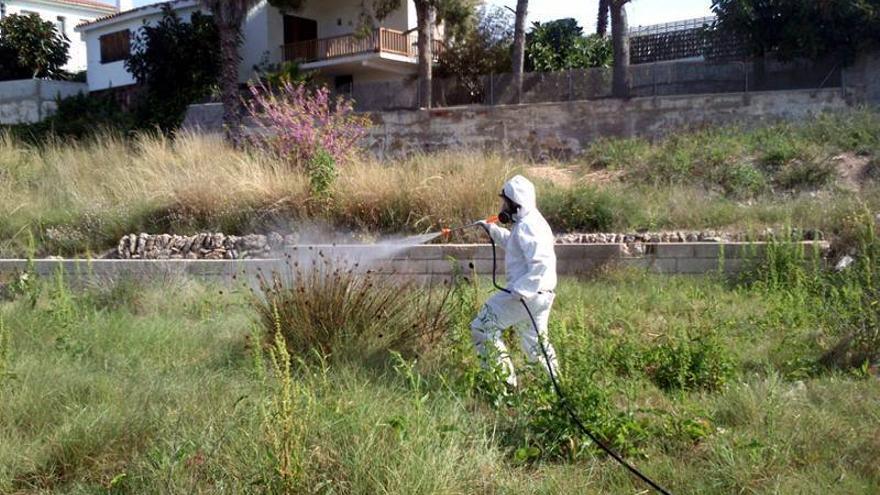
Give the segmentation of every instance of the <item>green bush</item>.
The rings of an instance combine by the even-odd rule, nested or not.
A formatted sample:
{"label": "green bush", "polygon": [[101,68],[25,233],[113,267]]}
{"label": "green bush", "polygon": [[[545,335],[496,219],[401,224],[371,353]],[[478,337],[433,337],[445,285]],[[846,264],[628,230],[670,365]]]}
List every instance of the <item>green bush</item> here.
{"label": "green bush", "polygon": [[646,364],[650,376],[656,385],[665,390],[674,390],[679,389],[688,390],[695,389],[716,390],[722,387],[732,375],[734,370],[734,361],[728,350],[713,335],[704,335],[694,339],[687,337],[664,342],[650,351],[646,357]]}
{"label": "green bush", "polygon": [[328,195],[338,175],[335,159],[325,149],[321,148],[311,158],[307,166],[307,172],[309,177],[311,193],[315,196],[320,197],[324,197]]}
{"label": "green bush", "polygon": [[737,197],[755,197],[768,190],[768,181],[764,174],[752,165],[747,163],[738,163],[724,169],[722,177],[719,182],[725,193],[730,196]]}
{"label": "green bush", "polygon": [[580,186],[569,189],[563,189],[555,188],[544,191],[539,195],[540,209],[555,231],[566,232],[609,232],[616,228],[626,227],[629,218],[633,216],[632,205],[627,203],[621,196],[589,186]]}
{"label": "green bush", "polygon": [[775,184],[779,187],[785,190],[807,190],[820,188],[829,184],[836,178],[836,170],[833,164],[828,161],[804,160],[794,160],[786,164],[777,172],[773,178]]}

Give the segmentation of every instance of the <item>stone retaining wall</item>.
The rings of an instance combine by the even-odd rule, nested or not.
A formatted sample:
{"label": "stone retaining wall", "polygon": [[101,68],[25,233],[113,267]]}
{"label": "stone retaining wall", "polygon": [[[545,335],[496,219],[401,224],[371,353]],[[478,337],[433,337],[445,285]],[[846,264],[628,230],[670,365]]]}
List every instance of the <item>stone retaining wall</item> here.
{"label": "stone retaining wall", "polygon": [[591,143],[600,138],[625,137],[658,138],[683,128],[737,124],[752,126],[779,121],[804,121],[821,113],[848,108],[842,89],[823,89],[765,92],[634,98],[629,100],[611,99],[523,105],[477,106],[411,111],[393,111],[372,113],[373,123],[363,143],[377,157],[391,158],[438,151],[466,149],[500,152],[538,160],[550,158],[565,159],[580,153]]}
{"label": "stone retaining wall", "polygon": [[[127,277],[152,278],[183,275],[215,281],[229,286],[239,274],[244,278],[252,278],[259,272],[286,271],[295,261],[301,267],[309,267],[308,263],[320,260],[334,266],[357,266],[384,275],[399,276],[425,283],[439,283],[448,279],[456,271],[490,277],[492,272],[492,253],[490,245],[431,245],[397,248],[392,253],[387,246],[299,246],[288,251],[284,259],[206,260],[173,259],[163,260],[102,259],[98,260],[34,260],[34,271],[41,276],[52,276],[60,267],[70,279]],[[558,273],[562,276],[584,276],[606,267],[625,266],[669,274],[738,273],[765,253],[766,243],[662,243],[645,245],[644,254],[633,256],[620,244],[557,245]],[[7,277],[24,271],[27,267],[27,260],[0,260],[0,275]],[[816,241],[803,243],[808,255],[827,253],[828,243]],[[503,251],[499,250],[498,274],[503,275]]]}

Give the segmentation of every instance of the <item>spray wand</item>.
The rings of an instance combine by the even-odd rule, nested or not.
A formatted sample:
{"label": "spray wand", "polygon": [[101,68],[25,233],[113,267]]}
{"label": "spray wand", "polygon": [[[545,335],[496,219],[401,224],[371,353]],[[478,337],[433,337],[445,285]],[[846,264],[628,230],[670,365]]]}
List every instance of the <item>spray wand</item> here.
{"label": "spray wand", "polygon": [[[449,238],[452,233],[460,231],[479,226],[482,224],[478,221],[471,224],[466,225],[458,227],[453,229],[449,228],[445,228],[441,229],[441,235],[445,238]],[[494,224],[499,222],[499,215],[493,215],[482,221],[489,224]]]}

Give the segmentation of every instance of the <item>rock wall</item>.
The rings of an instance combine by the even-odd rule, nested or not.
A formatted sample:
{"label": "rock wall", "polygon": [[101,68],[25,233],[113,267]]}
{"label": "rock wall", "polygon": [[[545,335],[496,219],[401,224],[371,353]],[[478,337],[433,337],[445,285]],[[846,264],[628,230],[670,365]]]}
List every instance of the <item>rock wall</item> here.
{"label": "rock wall", "polygon": [[34,79],[25,80],[7,81],[0,82],[0,124],[7,125],[35,123],[41,121],[55,112],[57,108],[57,99],[69,97],[81,92],[88,93],[88,84],[65,81],[57,81]]}
{"label": "rock wall", "polygon": [[211,260],[257,258],[256,259],[278,257],[285,246],[291,247],[298,241],[295,235],[284,236],[278,233],[263,235],[228,236],[221,233],[202,233],[191,236],[186,236],[165,234],[153,235],[142,233],[125,235],[119,242],[113,257],[120,259],[204,259]]}
{"label": "rock wall", "polygon": [[842,110],[848,106],[842,90],[838,89],[778,91],[771,92],[635,98],[628,100],[613,99],[522,105],[461,107],[429,110],[384,112],[372,114],[374,124],[365,140],[366,147],[379,157],[396,157],[443,150],[472,149],[503,152],[538,160],[549,158],[566,158],[579,153],[590,143],[602,137],[630,137],[657,138],[681,128],[738,123],[748,125],[782,120],[801,121],[823,112]]}

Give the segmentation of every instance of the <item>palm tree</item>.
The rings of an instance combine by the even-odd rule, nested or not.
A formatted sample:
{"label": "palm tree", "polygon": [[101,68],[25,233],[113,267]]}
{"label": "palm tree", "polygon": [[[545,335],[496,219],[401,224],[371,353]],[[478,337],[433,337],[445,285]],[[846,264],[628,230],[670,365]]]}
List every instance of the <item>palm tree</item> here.
{"label": "palm tree", "polygon": [[609,13],[609,0],[599,0],[597,22],[597,29],[596,33],[600,36],[604,37],[607,33]]}
{"label": "palm tree", "polygon": [[212,14],[219,33],[221,57],[220,88],[222,101],[224,110],[223,119],[227,137],[234,145],[240,144],[240,123],[239,106],[240,102],[239,87],[239,68],[241,57],[238,50],[241,42],[241,27],[248,12],[260,0],[201,0],[201,4]]}
{"label": "palm tree", "polygon": [[416,10],[418,35],[417,39],[419,92],[421,104],[424,108],[430,108],[432,104],[432,73],[434,56],[433,51],[433,36],[436,23],[436,2],[432,0],[414,0]]}
{"label": "palm tree", "polygon": [[520,103],[522,95],[523,85],[524,59],[525,37],[525,26],[528,10],[528,0],[518,0],[515,13],[515,23],[512,58],[512,68],[516,98],[516,103]]}
{"label": "palm tree", "polygon": [[628,34],[628,25],[625,5],[631,0],[608,0],[611,14],[613,51],[614,59],[612,92],[615,97],[622,98],[629,97],[631,82],[631,78],[629,73],[630,57],[630,50]]}

